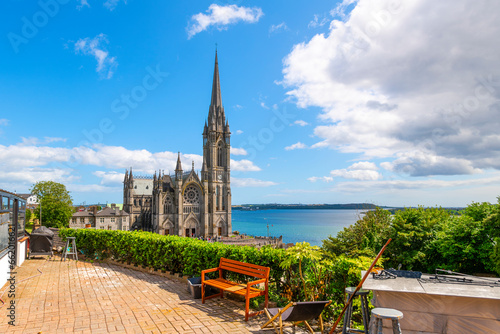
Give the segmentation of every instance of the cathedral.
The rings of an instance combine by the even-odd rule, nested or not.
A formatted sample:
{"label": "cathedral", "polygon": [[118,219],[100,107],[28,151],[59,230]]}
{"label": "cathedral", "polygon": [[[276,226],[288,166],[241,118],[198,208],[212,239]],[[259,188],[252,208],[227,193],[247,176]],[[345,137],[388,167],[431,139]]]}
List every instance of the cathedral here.
{"label": "cathedral", "polygon": [[150,231],[162,234],[195,237],[204,237],[227,236],[232,233],[231,216],[230,159],[230,131],[228,122],[225,117],[224,108],[222,104],[217,54],[216,50],[211,100],[208,114],[208,118],[205,122],[203,133],[203,162],[201,175],[195,172],[193,163],[190,170],[185,171],[182,166],[179,153],[174,175],[166,175],[160,171],[151,177],[139,176],[134,176],[131,169],[125,172],[123,196],[123,210],[130,214],[132,229]]}

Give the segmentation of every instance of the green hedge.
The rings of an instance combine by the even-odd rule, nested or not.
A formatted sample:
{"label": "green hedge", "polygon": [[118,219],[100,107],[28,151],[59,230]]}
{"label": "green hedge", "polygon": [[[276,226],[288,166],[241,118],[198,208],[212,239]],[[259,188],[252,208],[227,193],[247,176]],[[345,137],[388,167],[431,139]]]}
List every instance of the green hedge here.
{"label": "green hedge", "polygon": [[285,274],[280,265],[286,251],[267,247],[259,249],[247,246],[237,246],[206,242],[200,240],[175,236],[167,236],[146,232],[137,232],[85,229],[61,229],[59,235],[63,238],[71,236],[76,237],[77,248],[87,256],[91,258],[103,259],[111,257],[116,260],[140,266],[145,266],[190,276],[200,276],[202,270],[218,266],[220,258],[223,257],[239,261],[257,264],[271,268],[271,276],[270,281],[280,283],[280,279]]}

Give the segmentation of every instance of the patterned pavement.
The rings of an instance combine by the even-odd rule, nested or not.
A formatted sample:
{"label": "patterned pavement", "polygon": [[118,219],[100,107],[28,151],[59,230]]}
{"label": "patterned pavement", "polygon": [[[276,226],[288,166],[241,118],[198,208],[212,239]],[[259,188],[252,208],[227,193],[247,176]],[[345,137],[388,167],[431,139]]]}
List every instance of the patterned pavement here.
{"label": "patterned pavement", "polygon": [[[264,320],[264,315],[251,318],[248,322],[244,322],[244,303],[228,299],[212,299],[201,305],[201,299],[192,299],[185,283],[165,277],[106,263],[94,263],[72,260],[61,262],[59,256],[51,259],[39,258],[27,260],[17,269],[16,279],[18,283],[15,292],[15,326],[9,325],[10,300],[7,283],[0,291],[0,297],[6,304],[0,306],[0,333],[199,333],[264,333],[273,334],[273,330],[260,331],[260,325]],[[297,329],[297,333],[302,333],[302,329]],[[292,332],[290,327],[286,332]]]}

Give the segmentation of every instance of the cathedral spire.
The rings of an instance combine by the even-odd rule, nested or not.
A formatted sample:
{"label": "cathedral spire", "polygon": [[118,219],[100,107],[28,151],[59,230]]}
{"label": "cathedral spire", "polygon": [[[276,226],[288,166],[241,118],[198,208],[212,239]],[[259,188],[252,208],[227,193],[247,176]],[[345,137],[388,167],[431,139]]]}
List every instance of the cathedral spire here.
{"label": "cathedral spire", "polygon": [[176,169],[174,170],[178,171],[182,171],[182,166],[180,156],[180,152],[178,152],[178,157],[176,167]]}
{"label": "cathedral spire", "polygon": [[211,106],[216,107],[222,107],[222,106],[220,83],[218,66],[218,62],[217,51],[216,52],[215,59],[215,63],[213,79],[212,93],[211,102]]}

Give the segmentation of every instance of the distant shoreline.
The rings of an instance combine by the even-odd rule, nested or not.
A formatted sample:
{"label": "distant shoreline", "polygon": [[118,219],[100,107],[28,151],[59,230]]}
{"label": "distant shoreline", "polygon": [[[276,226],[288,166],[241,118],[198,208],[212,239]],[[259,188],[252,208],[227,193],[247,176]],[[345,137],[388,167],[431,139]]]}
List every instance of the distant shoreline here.
{"label": "distant shoreline", "polygon": [[[280,210],[286,209],[305,210],[371,210],[375,210],[378,206],[373,204],[365,203],[353,203],[349,204],[250,204],[236,205],[232,206],[232,210],[248,211],[267,210],[279,209]],[[380,207],[383,208],[389,208],[387,207]]]}

